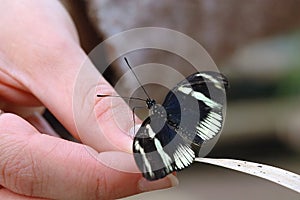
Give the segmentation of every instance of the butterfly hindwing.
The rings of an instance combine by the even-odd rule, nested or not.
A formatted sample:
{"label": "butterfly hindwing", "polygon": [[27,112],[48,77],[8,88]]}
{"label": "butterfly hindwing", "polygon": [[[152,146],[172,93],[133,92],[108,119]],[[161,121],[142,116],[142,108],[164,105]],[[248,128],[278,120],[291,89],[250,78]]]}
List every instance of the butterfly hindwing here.
{"label": "butterfly hindwing", "polygon": [[[133,146],[134,157],[136,162],[144,177],[149,180],[156,180],[164,177],[170,173],[174,171],[178,171],[190,165],[193,161],[195,157],[195,153],[189,145],[187,145],[183,138],[178,135],[175,130],[170,127],[167,123],[161,124],[162,120],[161,116],[156,115],[152,115],[143,122],[141,127],[138,131],[134,139]],[[159,128],[158,124],[163,125]]]}

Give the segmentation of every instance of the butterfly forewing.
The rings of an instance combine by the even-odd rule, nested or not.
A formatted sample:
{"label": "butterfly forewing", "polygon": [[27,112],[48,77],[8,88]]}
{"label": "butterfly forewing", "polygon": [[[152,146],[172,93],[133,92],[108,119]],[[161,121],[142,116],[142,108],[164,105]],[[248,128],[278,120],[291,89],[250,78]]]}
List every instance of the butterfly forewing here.
{"label": "butterfly forewing", "polygon": [[168,114],[168,123],[170,123],[177,127],[177,131],[181,136],[194,143],[200,145],[205,141],[209,140],[216,136],[221,130],[223,123],[224,107],[226,95],[225,94],[225,88],[228,84],[226,78],[221,74],[214,72],[203,72],[201,73],[195,73],[179,83],[169,92],[163,104],[163,106]]}

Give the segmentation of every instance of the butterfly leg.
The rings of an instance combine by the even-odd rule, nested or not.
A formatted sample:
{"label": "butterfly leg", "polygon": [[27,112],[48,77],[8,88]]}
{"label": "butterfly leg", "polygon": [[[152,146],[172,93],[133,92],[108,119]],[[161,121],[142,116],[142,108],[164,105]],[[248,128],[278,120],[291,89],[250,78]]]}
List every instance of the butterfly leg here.
{"label": "butterfly leg", "polygon": [[134,130],[134,136],[136,134],[135,125],[136,125],[135,122],[135,109],[147,109],[147,107],[145,106],[136,106],[132,108],[133,119],[134,125],[133,124]]}

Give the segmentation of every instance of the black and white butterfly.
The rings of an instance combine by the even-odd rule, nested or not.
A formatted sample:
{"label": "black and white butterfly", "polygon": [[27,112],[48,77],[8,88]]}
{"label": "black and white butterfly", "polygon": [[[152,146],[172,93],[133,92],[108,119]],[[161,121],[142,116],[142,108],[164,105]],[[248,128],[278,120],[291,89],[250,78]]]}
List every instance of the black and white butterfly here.
{"label": "black and white butterfly", "polygon": [[[224,117],[226,98],[226,90],[228,86],[228,81],[226,77],[219,73],[211,71],[198,72],[191,75],[177,84],[167,95],[162,105],[156,103],[155,99],[151,99],[145,90],[141,85],[148,98],[146,100],[146,105],[150,112],[149,116],[145,119],[134,137],[133,148],[134,158],[138,167],[146,179],[151,181],[162,178],[175,171],[179,171],[189,166],[199,154],[201,148],[204,143],[212,139],[218,135],[222,129]],[[130,69],[131,68],[125,57],[125,59]]]}

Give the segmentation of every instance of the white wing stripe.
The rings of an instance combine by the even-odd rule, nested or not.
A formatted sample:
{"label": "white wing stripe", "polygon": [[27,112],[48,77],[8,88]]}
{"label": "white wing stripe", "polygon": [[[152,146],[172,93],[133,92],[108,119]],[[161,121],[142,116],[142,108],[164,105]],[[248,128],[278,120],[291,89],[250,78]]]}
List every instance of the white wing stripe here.
{"label": "white wing stripe", "polygon": [[211,108],[221,108],[221,105],[208,98],[203,94],[200,92],[193,91],[192,93],[191,91],[191,96],[192,96],[199,100],[204,102],[205,104]]}
{"label": "white wing stripe", "polygon": [[190,156],[194,157],[194,152],[191,148],[187,147],[188,148],[185,148],[189,154]]}
{"label": "white wing stripe", "polygon": [[213,112],[211,112],[210,115],[212,117],[219,121],[223,120],[222,119],[222,116],[220,114]]}
{"label": "white wing stripe", "polygon": [[221,125],[221,122],[212,117],[210,113],[207,118],[210,122],[214,124],[218,127],[221,127],[222,123]]}
{"label": "white wing stripe", "polygon": [[177,162],[175,160],[175,163],[179,168],[180,169],[184,168],[184,165],[182,159],[181,159],[183,155],[182,155],[180,151],[176,150],[175,153],[176,158]]}
{"label": "white wing stripe", "polygon": [[202,139],[207,140],[212,139],[210,138],[214,137],[215,134],[208,128],[206,126],[200,125],[201,126],[197,127],[198,133],[200,134],[198,134]]}
{"label": "white wing stripe", "polygon": [[185,168],[187,161],[187,160],[184,154],[179,147],[177,150],[180,156],[179,158],[184,166]]}
{"label": "white wing stripe", "polygon": [[188,95],[193,91],[192,88],[181,86],[178,88],[178,92],[179,91],[183,93]]}
{"label": "white wing stripe", "polygon": [[183,155],[182,159],[185,166],[185,167],[189,165],[190,162],[186,156],[184,149],[183,150],[182,146],[180,146],[180,151],[181,151]]}
{"label": "white wing stripe", "polygon": [[147,171],[152,178],[154,175],[153,171],[152,170],[151,165],[146,156],[146,153],[145,153],[143,148],[140,145],[138,141],[135,141],[135,147],[137,151],[139,151],[142,156],[146,169],[146,173]]}
{"label": "white wing stripe", "polygon": [[196,75],[199,76],[200,76],[209,80],[214,83],[214,86],[219,89],[223,89],[221,82],[216,79],[212,76],[204,73],[200,73]]}
{"label": "white wing stripe", "polygon": [[195,156],[194,153],[189,147],[180,145],[183,151],[188,152],[184,154],[187,155],[188,154],[187,160],[188,158],[189,163],[192,163]]}
{"label": "white wing stripe", "polygon": [[165,166],[168,170],[172,171],[172,165],[171,167],[172,161],[172,160],[168,154],[164,151],[162,146],[160,142],[157,138],[154,138],[155,148],[156,146],[157,151],[161,158]]}
{"label": "white wing stripe", "polygon": [[183,146],[180,144],[177,148],[177,149],[174,154],[175,162],[176,166],[180,169],[181,169],[188,166],[188,165],[192,163],[195,156],[193,151],[188,147]]}
{"label": "white wing stripe", "polygon": [[150,138],[154,138],[156,134],[155,133],[152,129],[150,125],[148,124],[146,125],[146,129],[148,132],[148,134]]}
{"label": "white wing stripe", "polygon": [[221,108],[221,105],[217,103],[210,99],[200,92],[193,91],[193,89],[189,87],[180,86],[178,89],[178,91],[183,92],[185,94],[190,95],[194,97],[198,100],[202,101],[208,106],[211,108]]}
{"label": "white wing stripe", "polygon": [[202,124],[211,130],[211,131],[215,133],[218,132],[219,128],[213,124],[209,122],[207,122],[206,120],[200,123]]}
{"label": "white wing stripe", "polygon": [[181,169],[185,167],[184,166],[179,158],[180,158],[180,157],[176,151],[174,154],[175,164],[177,169]]}

